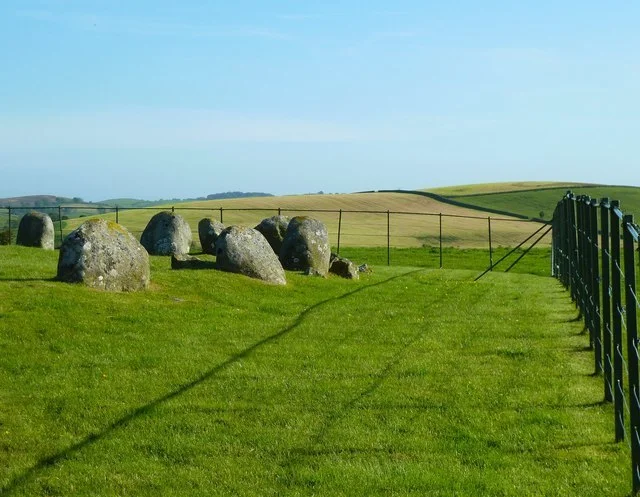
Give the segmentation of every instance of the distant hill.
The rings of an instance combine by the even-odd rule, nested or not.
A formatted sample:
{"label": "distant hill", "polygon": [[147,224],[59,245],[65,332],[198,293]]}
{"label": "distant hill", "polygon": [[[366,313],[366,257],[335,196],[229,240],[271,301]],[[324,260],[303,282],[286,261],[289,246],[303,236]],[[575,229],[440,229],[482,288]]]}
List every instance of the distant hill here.
{"label": "distant hill", "polygon": [[0,207],[23,208],[46,208],[57,207],[61,205],[67,207],[88,208],[92,209],[113,207],[117,206],[121,208],[136,207],[146,207],[158,205],[206,200],[259,197],[272,197],[273,195],[269,193],[257,192],[247,192],[234,191],[210,194],[205,197],[189,198],[184,199],[176,198],[169,199],[147,200],[128,198],[117,198],[104,200],[96,202],[88,202],[79,197],[72,198],[52,195],[33,195],[14,197],[0,198]]}
{"label": "distant hill", "polygon": [[82,198],[78,197],[71,198],[52,195],[31,195],[29,196],[25,196],[4,198],[0,198],[0,207],[56,207],[60,205],[77,205],[92,204],[89,202],[85,202]]}
{"label": "distant hill", "polygon": [[640,215],[640,188],[631,186],[623,186],[579,183],[523,182],[515,183],[500,183],[456,186],[443,188],[426,189],[425,192],[436,194],[455,205],[489,211],[498,211],[502,213],[536,219],[550,220],[557,204],[569,189],[577,195],[587,195],[595,199],[607,198],[619,200],[622,208],[625,212]]}
{"label": "distant hill", "polygon": [[[53,195],[32,195],[16,197],[0,198],[0,209],[12,208],[10,225],[12,229],[17,229],[20,218],[32,209],[47,213],[54,222],[105,214],[114,210],[116,206],[121,209],[126,209],[178,204],[187,202],[258,197],[273,197],[273,194],[258,192],[240,192],[236,191],[211,194],[206,197],[202,197],[191,199],[161,199],[152,201],[146,200],[127,198],[110,199],[97,202],[88,202],[79,197],[72,198]],[[7,229],[10,221],[4,216],[0,216],[0,231]]]}
{"label": "distant hill", "polygon": [[119,198],[103,200],[98,203],[111,206],[117,206],[121,208],[129,208],[148,207],[160,205],[208,200],[241,198],[264,197],[272,197],[273,195],[269,193],[257,192],[246,192],[234,191],[220,193],[210,194],[205,197],[189,198],[183,199],[177,198],[153,200],[154,201],[128,198]]}

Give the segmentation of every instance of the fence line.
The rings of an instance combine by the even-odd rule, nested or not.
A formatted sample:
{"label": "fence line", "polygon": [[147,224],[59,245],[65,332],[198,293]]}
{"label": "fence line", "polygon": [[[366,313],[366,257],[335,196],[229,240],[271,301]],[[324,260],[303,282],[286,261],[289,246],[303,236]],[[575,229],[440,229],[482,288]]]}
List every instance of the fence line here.
{"label": "fence line", "polygon": [[[99,216],[115,216],[115,222],[120,223],[126,211],[165,211],[180,212],[193,223],[198,221],[194,213],[201,212],[205,217],[214,215],[224,224],[257,224],[268,215],[293,215],[318,213],[327,226],[332,240],[338,240],[335,249],[338,254],[346,247],[375,247],[386,248],[386,264],[392,264],[392,248],[405,247],[425,247],[437,252],[437,260],[433,264],[443,268],[445,247],[481,248],[488,251],[486,264],[481,267],[493,268],[497,249],[522,245],[521,241],[538,227],[546,225],[538,220],[525,220],[512,218],[394,210],[319,209],[287,207],[249,207],[235,208],[213,207],[182,207],[178,205],[170,207],[135,207],[123,209],[118,206],[104,207],[62,205],[49,207],[26,206],[16,207],[5,207],[6,218],[2,214],[0,206],[0,237],[4,218],[8,229],[4,233],[9,243],[14,243],[18,218],[27,211],[36,210],[51,213],[55,224],[56,244],[60,246],[65,235],[65,213],[73,213],[75,218],[81,211],[89,217]],[[128,218],[130,222],[127,228],[134,234],[141,234],[144,224],[140,224],[140,219]],[[196,229],[194,239],[198,239]]]}
{"label": "fence line", "polygon": [[[568,289],[589,334],[590,346],[594,353],[594,373],[603,376],[604,401],[613,402],[615,442],[627,441],[631,449],[632,493],[636,496],[640,491],[640,387],[637,312],[640,305],[637,295],[635,254],[640,236],[632,215],[626,215],[621,211],[619,201],[604,198],[598,201],[587,196],[576,196],[568,192],[555,209],[553,220],[552,254],[554,275]],[[625,388],[625,377],[628,384]]]}

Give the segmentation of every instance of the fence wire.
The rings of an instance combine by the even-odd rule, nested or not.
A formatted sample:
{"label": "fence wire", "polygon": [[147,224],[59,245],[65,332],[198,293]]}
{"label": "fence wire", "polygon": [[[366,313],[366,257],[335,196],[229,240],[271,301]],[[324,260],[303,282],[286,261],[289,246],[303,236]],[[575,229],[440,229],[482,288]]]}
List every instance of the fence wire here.
{"label": "fence wire", "polygon": [[[161,211],[171,211],[182,216],[192,229],[192,253],[201,249],[197,227],[201,219],[210,218],[219,221],[226,226],[237,225],[255,227],[265,218],[280,215],[290,218],[297,216],[310,216],[323,222],[327,229],[332,250],[338,252],[358,248],[379,249],[377,255],[371,255],[373,263],[394,262],[392,250],[403,249],[423,249],[428,266],[439,267],[463,267],[468,258],[452,250],[443,256],[443,251],[450,249],[478,249],[488,252],[485,262],[467,267],[481,270],[490,266],[506,252],[508,247],[515,247],[534,230],[546,224],[540,222],[499,217],[460,215],[440,213],[400,211],[340,209],[303,209],[284,206],[233,208],[202,206],[183,207],[178,205],[171,207],[107,208],[103,207],[78,211],[75,206],[65,206],[42,208],[21,207],[17,208],[6,208],[5,227],[12,231],[10,243],[14,243],[20,217],[30,210],[37,210],[48,213],[52,216],[56,233],[55,243],[58,248],[65,237],[86,220],[98,217],[117,222],[129,230],[139,240],[152,216]],[[503,269],[527,249],[525,244],[504,264]],[[539,242],[538,246],[551,247],[550,235]],[[65,213],[82,212],[80,218],[68,219]],[[0,215],[0,234],[3,229]]]}

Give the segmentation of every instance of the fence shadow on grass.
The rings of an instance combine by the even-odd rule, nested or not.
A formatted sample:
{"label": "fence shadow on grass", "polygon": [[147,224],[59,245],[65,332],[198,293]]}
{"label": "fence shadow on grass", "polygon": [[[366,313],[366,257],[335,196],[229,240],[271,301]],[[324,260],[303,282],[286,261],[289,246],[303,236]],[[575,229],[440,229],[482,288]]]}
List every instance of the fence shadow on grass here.
{"label": "fence shadow on grass", "polygon": [[260,348],[278,340],[289,334],[301,325],[310,313],[326,305],[344,299],[368,289],[386,284],[394,280],[424,271],[423,268],[406,272],[369,285],[363,286],[340,295],[323,300],[309,307],[300,313],[291,325],[259,341],[207,371],[197,378],[153,401],[134,410],[114,422],[98,433],[90,434],[80,441],[52,455],[42,458],[33,466],[14,478],[4,487],[0,488],[0,495],[9,495],[20,486],[26,483],[39,472],[64,461],[85,448],[97,443],[118,429],[125,428],[136,419],[149,413],[161,405],[187,392],[204,382],[214,377],[233,364],[247,357]]}

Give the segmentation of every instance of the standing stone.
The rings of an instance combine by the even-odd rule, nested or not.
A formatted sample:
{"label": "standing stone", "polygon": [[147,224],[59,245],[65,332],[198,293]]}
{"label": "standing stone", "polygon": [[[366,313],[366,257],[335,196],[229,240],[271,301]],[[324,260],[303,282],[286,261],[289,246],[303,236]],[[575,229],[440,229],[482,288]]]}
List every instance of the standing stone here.
{"label": "standing stone", "polygon": [[299,270],[304,271],[308,274],[316,274],[324,277],[328,274],[331,253],[329,244],[327,228],[321,221],[303,216],[291,219],[280,250],[280,260],[284,268],[290,270]]}
{"label": "standing stone", "polygon": [[147,225],[141,237],[140,241],[149,254],[154,255],[189,254],[192,239],[192,234],[189,226],[182,216],[168,211],[162,211],[153,216]]}
{"label": "standing stone", "polygon": [[286,233],[289,223],[289,217],[279,215],[268,218],[262,220],[255,228],[258,231],[265,237],[276,255],[279,255],[284,237]]}
{"label": "standing stone", "polygon": [[149,256],[143,246],[122,226],[116,223],[102,219],[93,219],[84,223],[66,237],[60,249],[57,272],[57,280],[73,283],[82,283],[91,287],[111,291],[133,291],[147,288],[150,280]]}
{"label": "standing stone", "polygon": [[211,218],[204,218],[199,221],[198,230],[199,238],[203,253],[208,254],[215,255],[215,242],[225,228],[222,223]]}
{"label": "standing stone", "polygon": [[260,232],[252,228],[232,226],[223,231],[216,241],[216,267],[221,270],[243,274],[247,276],[280,285],[286,284],[285,274],[281,264],[268,242]]}
{"label": "standing stone", "polygon": [[16,243],[20,245],[32,247],[38,247],[49,250],[54,250],[54,236],[55,236],[53,223],[49,215],[38,212],[30,212],[23,216],[19,224]]}

